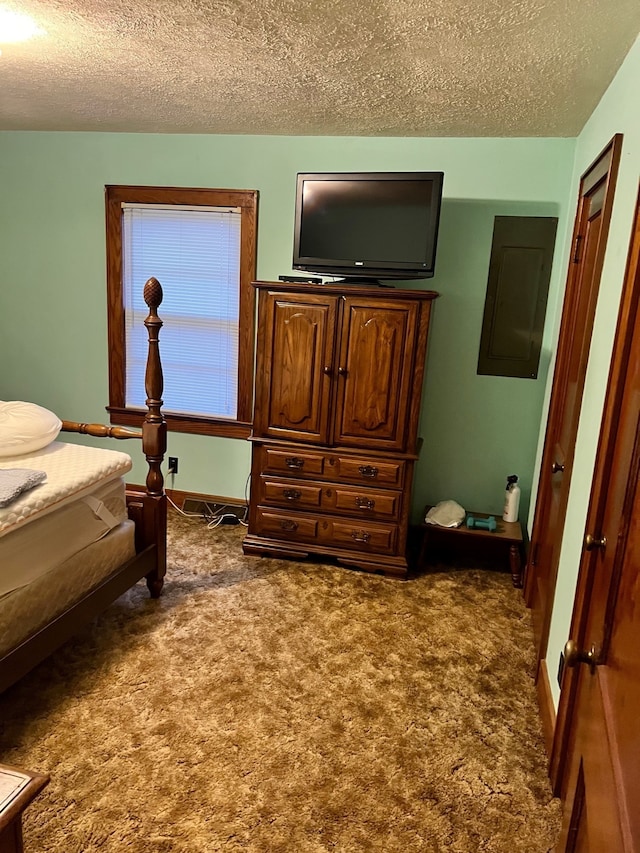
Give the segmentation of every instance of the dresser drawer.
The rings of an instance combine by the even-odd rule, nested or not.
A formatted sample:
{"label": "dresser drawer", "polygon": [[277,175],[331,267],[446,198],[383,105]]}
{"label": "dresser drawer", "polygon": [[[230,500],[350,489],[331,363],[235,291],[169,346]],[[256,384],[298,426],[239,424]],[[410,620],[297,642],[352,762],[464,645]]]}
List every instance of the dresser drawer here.
{"label": "dresser drawer", "polygon": [[279,473],[286,473],[293,476],[307,476],[318,477],[324,475],[325,459],[323,453],[316,453],[296,448],[285,451],[262,447],[261,470]]}
{"label": "dresser drawer", "polygon": [[289,507],[308,511],[316,509],[329,513],[338,513],[359,518],[381,518],[391,520],[399,520],[402,493],[397,491],[345,485],[338,483],[311,482],[302,480],[282,479],[263,475],[259,481],[259,492],[257,496],[257,503],[284,508]]}
{"label": "dresser drawer", "polygon": [[370,484],[375,487],[384,486],[401,489],[404,485],[406,464],[403,460],[361,456],[352,456],[326,451],[312,451],[295,447],[288,450],[264,446],[255,449],[259,452],[259,470],[265,473],[326,480],[337,482]]}
{"label": "dresser drawer", "polygon": [[295,541],[310,545],[321,545],[331,550],[336,549],[362,552],[383,553],[394,553],[398,530],[397,525],[371,522],[358,519],[352,520],[326,516],[317,516],[261,506],[257,508],[255,527],[250,533],[260,536],[269,536],[280,540]]}
{"label": "dresser drawer", "polygon": [[309,509],[320,508],[322,500],[322,493],[323,485],[318,483],[307,483],[303,481],[280,480],[263,476],[260,481],[260,493],[258,497],[258,502],[281,507],[289,506]]}
{"label": "dresser drawer", "polygon": [[346,520],[333,520],[331,527],[331,541],[335,546],[339,546],[360,551],[370,551],[378,553],[392,553],[395,548],[397,529],[395,525],[377,524]]}
{"label": "dresser drawer", "polygon": [[328,484],[322,491],[322,508],[328,511],[337,512],[361,518],[375,518],[398,519],[400,514],[401,498],[401,492],[379,489],[371,489],[345,486],[340,484]]}
{"label": "dresser drawer", "polygon": [[317,539],[318,527],[318,522],[316,518],[283,511],[273,510],[263,507],[258,507],[256,517],[256,526],[255,533],[262,536],[269,535],[277,538],[295,541],[313,542]]}
{"label": "dresser drawer", "polygon": [[329,457],[325,472],[329,473],[331,477],[341,481],[401,487],[403,483],[405,462],[399,461],[382,460],[375,458],[341,456]]}

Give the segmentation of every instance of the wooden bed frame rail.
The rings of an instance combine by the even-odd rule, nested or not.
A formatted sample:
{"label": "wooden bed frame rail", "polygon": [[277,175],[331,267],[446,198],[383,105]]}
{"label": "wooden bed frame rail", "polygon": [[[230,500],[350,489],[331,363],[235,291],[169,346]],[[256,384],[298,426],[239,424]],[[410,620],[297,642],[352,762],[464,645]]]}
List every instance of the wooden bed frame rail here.
{"label": "wooden bed frame rail", "polygon": [[147,410],[140,431],[98,424],[63,421],[62,430],[101,438],[140,439],[148,466],[145,491],[126,490],[128,516],[135,524],[135,556],[117,568],[94,589],[74,603],[66,610],[0,659],[0,693],[27,673],[135,583],[144,577],[152,597],[157,598],[162,590],[166,569],[166,527],[167,507],[163,476],[161,468],[167,445],[167,428],[162,412],[163,375],[159,349],[159,331],[163,324],[156,311],[162,302],[162,289],[158,280],[152,277],[144,285],[144,298],[150,312],[144,322],[148,333],[148,351],[145,380]]}

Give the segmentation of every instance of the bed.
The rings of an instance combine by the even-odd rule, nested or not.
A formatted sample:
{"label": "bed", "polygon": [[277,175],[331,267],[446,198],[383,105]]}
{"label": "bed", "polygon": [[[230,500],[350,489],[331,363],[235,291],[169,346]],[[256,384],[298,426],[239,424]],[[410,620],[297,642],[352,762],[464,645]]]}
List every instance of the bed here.
{"label": "bed", "polygon": [[[0,693],[13,684],[133,585],[145,577],[152,598],[161,595],[166,568],[166,499],[161,467],[166,449],[166,425],[162,412],[163,377],[158,342],[162,322],[156,312],[162,301],[162,287],[154,277],[144,285],[144,298],[150,313],[144,322],[149,336],[145,382],[147,410],[140,431],[97,424],[62,421],[47,425],[55,439],[38,448],[47,432],[40,424],[37,442],[23,429],[16,431],[16,455],[10,455],[13,440],[5,441],[0,463],[3,484],[10,483],[6,505],[0,507]],[[132,464],[131,456],[118,450],[67,443],[59,439],[66,431],[101,438],[140,441],[148,466],[145,488],[127,488],[124,479]],[[21,480],[16,498],[11,495],[15,476]]]}

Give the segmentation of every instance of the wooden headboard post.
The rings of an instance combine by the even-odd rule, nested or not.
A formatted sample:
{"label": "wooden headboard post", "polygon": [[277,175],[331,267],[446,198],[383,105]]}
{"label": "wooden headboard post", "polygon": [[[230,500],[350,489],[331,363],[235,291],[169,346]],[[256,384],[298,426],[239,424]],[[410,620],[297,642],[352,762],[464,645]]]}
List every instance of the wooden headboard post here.
{"label": "wooden headboard post", "polygon": [[147,412],[144,417],[141,431],[128,429],[124,427],[66,421],[62,422],[62,431],[119,439],[141,439],[148,466],[145,493],[135,489],[127,493],[128,516],[136,523],[135,544],[137,554],[154,545],[154,568],[146,575],[147,585],[153,598],[160,595],[166,570],[167,499],[164,490],[164,479],[161,468],[167,446],[167,426],[162,413],[163,374],[159,349],[159,330],[164,325],[157,312],[163,297],[162,287],[154,276],[145,283],[143,295],[150,312],[144,322],[148,332],[148,349],[145,382]]}
{"label": "wooden headboard post", "polygon": [[166,423],[162,413],[163,374],[159,351],[159,331],[163,324],[157,313],[157,309],[161,303],[163,295],[161,286],[157,279],[153,277],[146,282],[144,289],[144,298],[150,312],[144,323],[148,332],[148,353],[145,377],[146,403],[148,410],[143,423],[143,451],[149,464],[149,469],[146,481],[148,495],[162,496],[164,481],[161,466],[167,446],[166,433]]}
{"label": "wooden headboard post", "polygon": [[161,468],[167,446],[167,427],[162,412],[163,375],[159,349],[159,331],[163,324],[157,312],[163,297],[162,287],[156,278],[152,277],[145,284],[143,293],[145,302],[149,308],[149,315],[144,321],[148,334],[148,352],[145,379],[147,413],[142,426],[142,448],[148,463],[148,472],[146,480],[147,496],[144,509],[144,530],[145,544],[156,543],[158,548],[156,569],[147,575],[147,584],[152,596],[158,597],[163,585],[166,568],[166,496],[164,490],[164,480]]}
{"label": "wooden headboard post", "polygon": [[[164,490],[164,480],[161,468],[167,444],[167,427],[162,412],[163,375],[158,344],[159,331],[163,324],[156,312],[162,300],[162,289],[156,278],[149,278],[144,289],[144,299],[150,311],[145,323],[148,333],[148,351],[145,382],[147,412],[144,417],[141,431],[90,423],[62,421],[62,430],[99,437],[140,440],[149,468],[144,492],[139,487],[126,488],[127,512],[135,527],[135,552],[120,565],[112,567],[110,573],[93,588],[83,592],[42,627],[39,613],[35,629],[27,627],[26,637],[11,649],[0,651],[0,694],[75,633],[79,626],[84,624],[144,577],[152,597],[158,597],[162,590],[166,568],[167,499]],[[0,851],[7,849],[0,840]]]}

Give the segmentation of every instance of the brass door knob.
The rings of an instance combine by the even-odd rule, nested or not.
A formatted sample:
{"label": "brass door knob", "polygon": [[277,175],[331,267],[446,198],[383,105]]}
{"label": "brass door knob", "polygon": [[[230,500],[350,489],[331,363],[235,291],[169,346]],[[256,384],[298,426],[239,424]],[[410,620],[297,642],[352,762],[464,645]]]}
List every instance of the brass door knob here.
{"label": "brass door knob", "polygon": [[551,467],[552,474],[553,473],[564,472],[565,469],[565,465],[557,462],[558,461],[554,461]]}
{"label": "brass door knob", "polygon": [[606,537],[596,538],[590,534],[586,534],[584,541],[584,546],[585,550],[589,551],[594,550],[599,548],[604,550],[606,546],[607,542]]}
{"label": "brass door knob", "polygon": [[565,645],[564,650],[564,658],[565,666],[572,668],[581,663],[586,663],[592,668],[598,665],[599,661],[595,646],[593,644],[588,651],[581,650],[573,639],[569,639]]}

